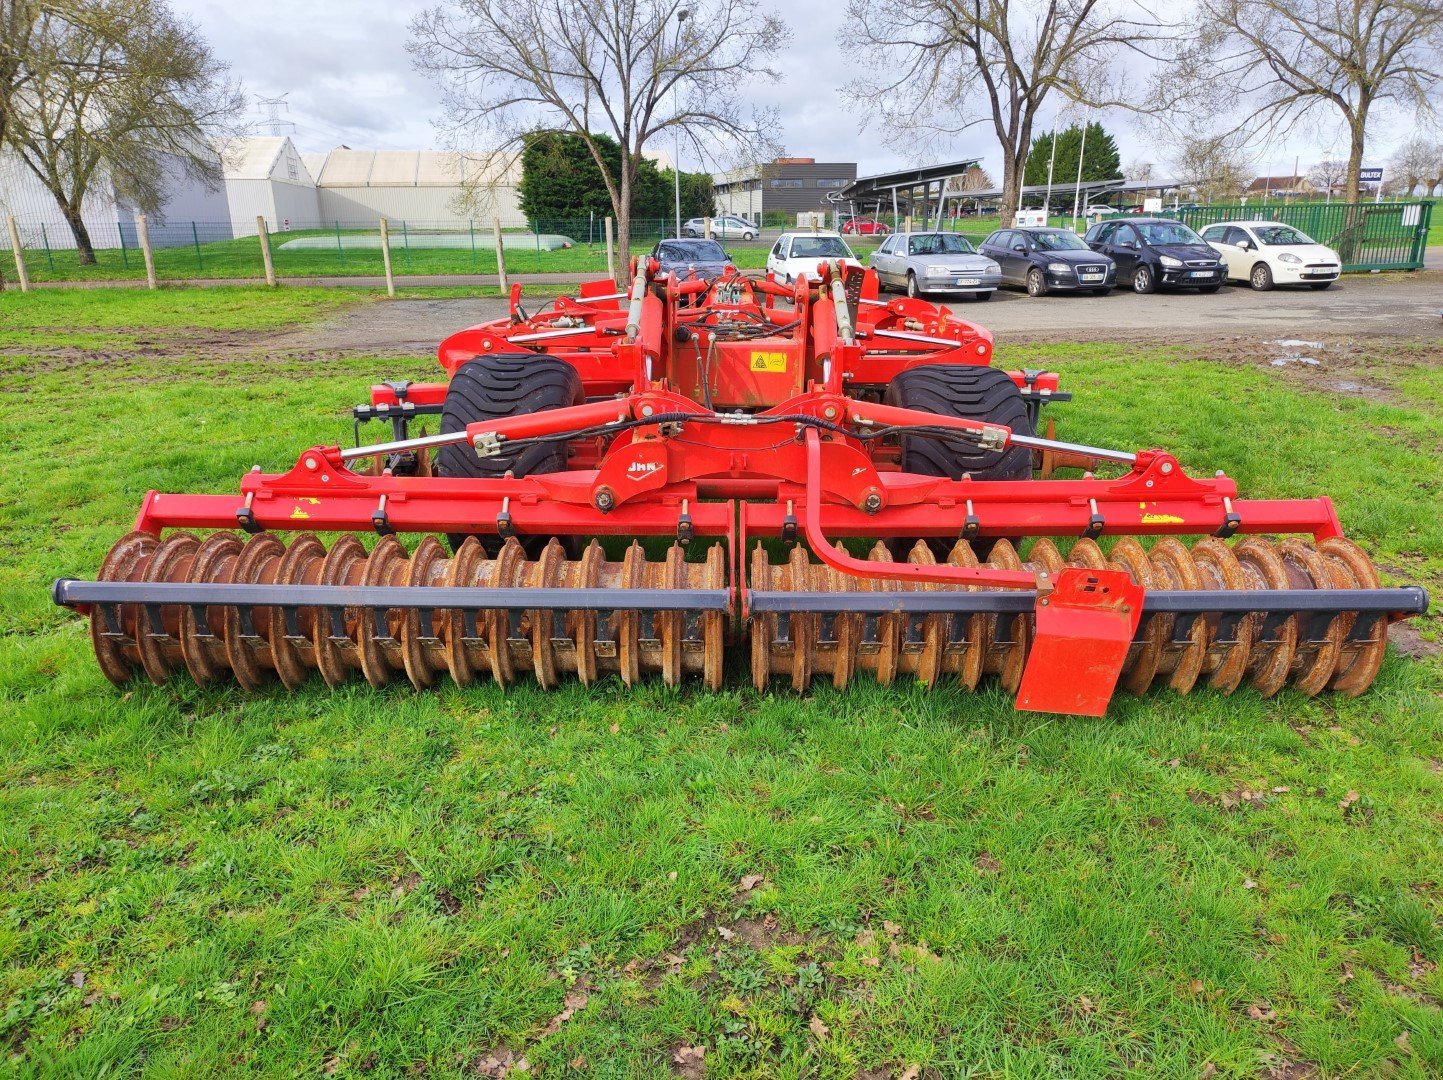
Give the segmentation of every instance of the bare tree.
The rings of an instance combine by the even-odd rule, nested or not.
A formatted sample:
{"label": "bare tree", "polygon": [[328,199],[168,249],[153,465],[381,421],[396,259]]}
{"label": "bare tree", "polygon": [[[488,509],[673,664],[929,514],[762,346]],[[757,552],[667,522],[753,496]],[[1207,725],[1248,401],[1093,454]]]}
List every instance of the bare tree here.
{"label": "bare tree", "polygon": [[1443,143],[1415,135],[1403,143],[1394,153],[1388,171],[1392,179],[1399,183],[1401,193],[1405,195],[1414,193],[1421,186],[1424,195],[1431,196],[1438,185],[1443,183]]}
{"label": "bare tree", "polygon": [[1253,173],[1253,164],[1237,134],[1195,131],[1181,141],[1178,151],[1170,163],[1175,179],[1182,187],[1190,189],[1196,197],[1210,203],[1215,199],[1230,200],[1238,198],[1250,183]]}
{"label": "bare tree", "polygon": [[[699,155],[710,156],[723,144],[771,144],[775,123],[771,115],[744,116],[738,104],[739,75],[780,78],[769,63],[788,38],[786,26],[751,0],[634,0],[452,0],[413,19],[408,47],[418,68],[442,85],[450,138],[465,150],[481,144],[497,155],[514,155],[526,132],[543,128],[572,132],[585,140],[603,176],[617,221],[619,249],[630,251],[632,193],[643,149],[665,131],[679,131]],[[622,148],[620,170],[609,167],[592,130],[612,135]]]}
{"label": "bare tree", "polygon": [[1147,181],[1152,179],[1155,171],[1155,164],[1150,161],[1146,161],[1139,158],[1132,161],[1125,166],[1123,171],[1126,179],[1130,181]]}
{"label": "bare tree", "polygon": [[1326,158],[1315,163],[1307,171],[1306,178],[1314,187],[1330,194],[1346,181],[1348,165],[1346,161],[1334,158]]}
{"label": "bare tree", "polygon": [[178,171],[210,185],[219,183],[218,159],[207,139],[224,131],[245,104],[192,22],[178,18],[163,0],[74,0],[65,4],[34,3],[27,52],[21,59],[21,84],[12,99],[5,142],[53,195],[75,238],[79,263],[94,264],[94,249],[83,216],[83,204],[96,181],[107,176],[119,197],[142,212],[155,213],[164,202],[167,181]]}
{"label": "bare tree", "polygon": [[1201,0],[1196,21],[1201,30],[1190,46],[1207,65],[1209,75],[1197,84],[1207,89],[1209,110],[1216,113],[1216,86],[1225,86],[1244,104],[1243,129],[1281,130],[1331,114],[1345,126],[1350,140],[1344,191],[1349,202],[1358,201],[1360,172],[1370,117],[1377,106],[1386,102],[1422,115],[1436,110],[1435,92],[1443,80],[1443,5],[1434,0]]}
{"label": "bare tree", "polygon": [[1124,97],[1116,74],[1124,67],[1115,62],[1123,50],[1145,50],[1161,31],[1142,8],[1116,0],[906,0],[886,4],[849,0],[847,23],[839,38],[842,47],[867,74],[847,87],[849,94],[878,120],[894,140],[911,146],[946,141],[975,124],[990,123],[1003,154],[1001,209],[1005,221],[1015,210],[1035,124],[1049,100],[1056,98],[1096,105],[1118,104]]}
{"label": "bare tree", "polygon": [[960,177],[954,179],[957,190],[966,191],[987,190],[996,186],[995,182],[989,173],[978,165],[972,165]]}

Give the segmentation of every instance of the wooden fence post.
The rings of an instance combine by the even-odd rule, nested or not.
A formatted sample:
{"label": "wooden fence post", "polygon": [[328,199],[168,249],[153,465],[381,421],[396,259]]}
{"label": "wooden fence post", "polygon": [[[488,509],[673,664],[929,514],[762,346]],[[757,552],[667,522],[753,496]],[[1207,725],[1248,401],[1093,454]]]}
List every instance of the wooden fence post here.
{"label": "wooden fence post", "polygon": [[395,292],[389,239],[388,222],[383,216],[380,220],[380,240],[388,298],[394,298]]}
{"label": "wooden fence post", "polygon": [[258,215],[256,219],[258,230],[258,234],[263,260],[266,284],[273,288],[277,283],[269,240],[267,224],[264,215]]}
{"label": "wooden fence post", "polygon": [[607,275],[614,281],[616,276],[615,267],[613,220],[611,216],[605,216],[605,240]]}
{"label": "wooden fence post", "polygon": [[493,218],[493,233],[496,256],[499,287],[505,293],[509,288],[505,264],[501,224],[498,218]]}
{"label": "wooden fence post", "polygon": [[138,239],[142,251],[148,288],[154,291],[158,286],[152,249],[148,232],[148,223],[145,215],[138,215],[137,220]]}
{"label": "wooden fence post", "polygon": [[24,259],[24,255],[15,218],[12,214],[7,218],[9,236],[16,266],[17,277],[23,294],[29,292],[31,287],[27,268]]}

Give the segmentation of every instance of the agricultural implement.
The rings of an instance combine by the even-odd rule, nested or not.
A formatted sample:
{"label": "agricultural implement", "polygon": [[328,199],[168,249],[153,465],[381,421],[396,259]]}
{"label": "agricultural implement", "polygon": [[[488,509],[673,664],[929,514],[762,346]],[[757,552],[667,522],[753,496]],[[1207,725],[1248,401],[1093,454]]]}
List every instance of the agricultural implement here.
{"label": "agricultural implement", "polygon": [[[831,263],[792,286],[729,271],[710,282],[668,275],[641,261],[626,292],[599,281],[530,315],[513,287],[509,317],[457,333],[439,347],[445,382],[380,384],[356,411],[357,446],[311,446],[286,473],[249,472],[234,495],[147,493],[133,530],[108,552],[96,581],[57,580],[54,600],[87,613],[96,657],[110,680],[231,677],[246,689],[363,677],[372,684],[532,678],[548,688],[563,678],[724,682],[729,642],[742,645],[755,687],[905,678],[970,689],[995,676],[1023,709],[1101,715],[1117,687],[1278,691],[1362,693],[1378,674],[1390,622],[1427,609],[1421,588],[1380,588],[1374,565],[1343,533],[1329,499],[1245,500],[1228,476],[1194,477],[1164,450],[1125,451],[1058,441],[1041,408],[1067,398],[1054,373],[995,369],[991,334],[938,304],[880,296],[873,274]],[[389,440],[361,445],[361,425],[389,421]],[[439,434],[411,434],[425,417],[439,417]]]}

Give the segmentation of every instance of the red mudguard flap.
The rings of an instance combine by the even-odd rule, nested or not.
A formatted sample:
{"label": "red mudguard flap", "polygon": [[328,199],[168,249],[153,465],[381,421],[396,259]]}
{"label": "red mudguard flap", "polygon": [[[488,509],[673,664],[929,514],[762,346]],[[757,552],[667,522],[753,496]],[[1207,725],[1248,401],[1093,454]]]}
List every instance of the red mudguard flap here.
{"label": "red mudguard flap", "polygon": [[1058,574],[1053,592],[1039,598],[1035,620],[1035,637],[1020,683],[1017,706],[1021,710],[1093,716],[1104,716],[1141,617],[1144,591],[1125,571],[1066,568]]}

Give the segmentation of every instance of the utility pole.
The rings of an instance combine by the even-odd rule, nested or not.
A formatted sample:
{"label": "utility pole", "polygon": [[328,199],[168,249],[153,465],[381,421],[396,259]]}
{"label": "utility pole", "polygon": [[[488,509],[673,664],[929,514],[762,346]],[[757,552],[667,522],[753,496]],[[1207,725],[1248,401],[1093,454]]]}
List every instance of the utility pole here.
{"label": "utility pole", "polygon": [[[673,170],[674,176],[674,186],[676,237],[681,239],[682,233],[680,210],[680,161],[681,129],[678,123],[675,134]],[[676,14],[678,26],[677,37],[679,47],[684,23],[690,15],[688,9],[680,8]],[[679,82],[673,85],[673,107],[675,113],[679,113]]]}

